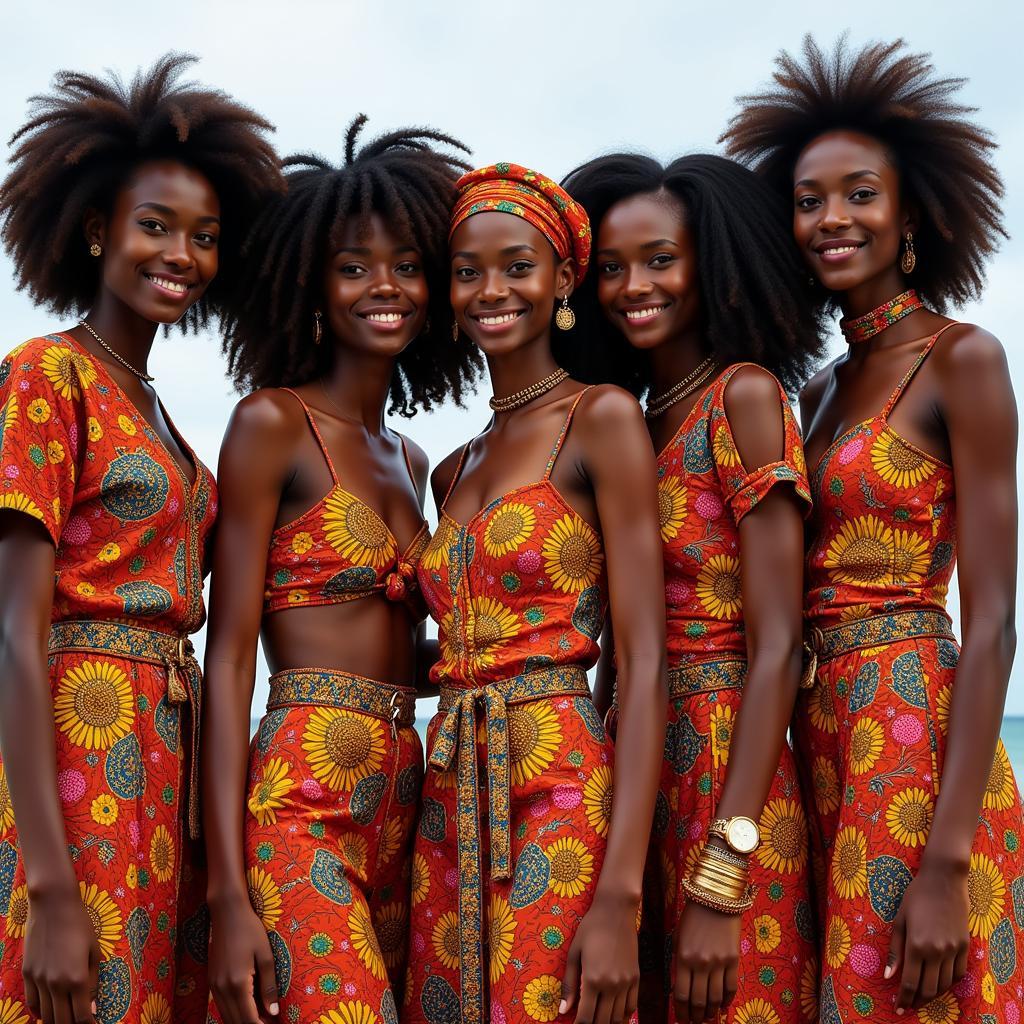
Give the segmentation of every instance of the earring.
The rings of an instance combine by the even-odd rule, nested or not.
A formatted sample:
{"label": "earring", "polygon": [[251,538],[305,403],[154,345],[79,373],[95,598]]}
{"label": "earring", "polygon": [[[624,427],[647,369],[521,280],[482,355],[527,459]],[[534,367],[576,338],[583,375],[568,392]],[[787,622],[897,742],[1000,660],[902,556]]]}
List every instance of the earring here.
{"label": "earring", "polygon": [[451,330],[452,338],[453,342],[457,342],[459,339],[459,326],[457,320],[453,318]]}
{"label": "earring", "polygon": [[430,334],[432,327],[430,317],[428,316],[425,321],[422,333],[425,334]]}
{"label": "earring", "polygon": [[322,313],[318,310],[314,310],[314,334],[313,341],[314,345],[321,345],[323,331],[322,326]]}
{"label": "earring", "polygon": [[557,310],[555,314],[555,323],[558,328],[563,331],[569,331],[575,326],[576,318],[574,311],[569,307],[567,296],[563,296],[561,305]]}
{"label": "earring", "polygon": [[905,236],[905,248],[900,261],[900,266],[903,273],[908,275],[914,271],[917,260],[913,244],[913,235],[909,230]]}
{"label": "earring", "polygon": [[89,252],[91,256],[95,257],[99,257],[102,253],[102,247],[97,243],[95,242],[90,245]]}

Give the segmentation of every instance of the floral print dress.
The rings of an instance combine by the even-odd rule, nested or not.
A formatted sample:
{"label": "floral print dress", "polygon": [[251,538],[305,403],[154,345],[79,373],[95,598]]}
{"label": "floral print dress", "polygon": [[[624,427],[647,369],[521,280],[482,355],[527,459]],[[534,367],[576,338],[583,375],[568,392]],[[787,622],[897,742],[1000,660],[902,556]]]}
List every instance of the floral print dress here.
{"label": "floral print dress", "polygon": [[[71,859],[101,949],[97,1019],[103,1024],[201,1019],[206,1002],[205,882],[196,872],[197,845],[189,839],[186,810],[194,777],[198,674],[188,656],[163,662],[157,649],[186,648],[184,638],[204,623],[202,592],[206,543],[217,512],[213,477],[187,448],[196,473],[192,482],[104,368],[67,334],[30,339],[0,363],[0,507],[37,519],[55,544],[55,579],[49,672],[53,699],[58,787]],[[31,911],[4,769],[0,762],[0,1022],[14,1024],[27,1020],[21,971],[26,925]]]}
{"label": "floral print dress", "polygon": [[819,659],[814,687],[802,693],[794,725],[799,764],[810,798],[811,835],[823,924],[821,1006],[822,1023],[917,1020],[925,1024],[1018,1024],[1022,1007],[1024,899],[1021,800],[1004,746],[999,742],[984,797],[968,874],[970,948],[968,972],[954,987],[920,1009],[898,1017],[894,1008],[899,978],[883,980],[892,927],[905,891],[919,866],[941,781],[953,687],[970,683],[957,678],[958,649],[944,607],[955,558],[955,496],[953,468],[901,437],[887,422],[893,408],[941,333],[930,340],[878,415],[849,429],[825,452],[812,476],[814,502],[807,567],[807,617]]}

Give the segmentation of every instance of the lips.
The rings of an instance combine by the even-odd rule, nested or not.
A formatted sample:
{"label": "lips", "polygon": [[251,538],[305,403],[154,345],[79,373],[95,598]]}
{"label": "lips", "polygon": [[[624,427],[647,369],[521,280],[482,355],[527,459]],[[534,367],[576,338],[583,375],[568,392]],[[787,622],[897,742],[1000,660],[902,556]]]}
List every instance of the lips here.
{"label": "lips", "polygon": [[668,303],[647,304],[649,305],[627,308],[621,312],[624,317],[631,325],[639,325],[651,321],[661,314],[668,307]]}
{"label": "lips", "polygon": [[400,322],[410,314],[405,313],[391,312],[375,313],[360,314],[363,318],[373,323],[386,324],[391,324]]}
{"label": "lips", "polygon": [[500,327],[515,321],[524,315],[524,311],[509,311],[511,312],[480,314],[476,314],[472,315],[472,319],[484,327]]}
{"label": "lips", "polygon": [[867,242],[849,239],[833,239],[821,243],[813,248],[819,259],[827,263],[837,263],[845,261],[857,253]]}
{"label": "lips", "polygon": [[170,277],[163,275],[144,272],[144,277],[159,290],[164,293],[176,298],[184,297],[195,285],[184,280]]}

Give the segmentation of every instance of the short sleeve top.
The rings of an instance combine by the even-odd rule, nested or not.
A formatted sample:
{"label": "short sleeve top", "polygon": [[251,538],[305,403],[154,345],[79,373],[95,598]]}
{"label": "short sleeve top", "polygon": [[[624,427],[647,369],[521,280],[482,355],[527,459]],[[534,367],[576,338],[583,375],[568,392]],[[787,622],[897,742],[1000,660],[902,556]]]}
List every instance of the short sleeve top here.
{"label": "short sleeve top", "polygon": [[72,619],[120,620],[171,633],[195,632],[206,619],[201,589],[208,562],[208,542],[216,515],[216,490],[213,475],[184,444],[196,470],[191,484],[176,460],[100,362],[65,333],[30,339],[7,355],[0,365],[0,509],[13,510],[39,520],[55,545],[55,582],[52,621]]}

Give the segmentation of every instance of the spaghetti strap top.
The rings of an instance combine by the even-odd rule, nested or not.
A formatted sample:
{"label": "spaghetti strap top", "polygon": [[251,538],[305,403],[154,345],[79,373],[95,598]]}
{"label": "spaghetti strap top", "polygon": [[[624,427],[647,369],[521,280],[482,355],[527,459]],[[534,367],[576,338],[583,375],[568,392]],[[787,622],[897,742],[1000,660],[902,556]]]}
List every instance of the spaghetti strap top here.
{"label": "spaghetti strap top", "polygon": [[[393,532],[374,509],[341,486],[334,464],[309,407],[293,389],[282,388],[300,403],[330,473],[333,487],[319,502],[295,519],[275,529],[271,537],[265,584],[264,611],[268,613],[286,608],[338,604],[381,593],[387,600],[408,603],[418,619],[423,617],[415,598],[417,564],[431,537],[424,521],[406,550],[401,552]],[[415,487],[415,479],[404,437],[401,441],[406,466]]]}

